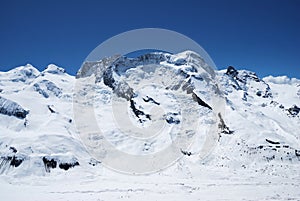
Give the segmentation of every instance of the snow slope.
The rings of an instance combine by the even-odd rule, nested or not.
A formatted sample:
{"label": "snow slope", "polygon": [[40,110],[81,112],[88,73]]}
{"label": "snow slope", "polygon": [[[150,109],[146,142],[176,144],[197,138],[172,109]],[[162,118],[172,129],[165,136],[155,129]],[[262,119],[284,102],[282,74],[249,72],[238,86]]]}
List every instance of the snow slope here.
{"label": "snow slope", "polygon": [[[255,73],[230,67],[226,70],[214,71],[194,52],[187,51],[178,54],[152,53],[137,58],[115,57],[107,58],[101,61],[86,63],[79,71],[76,78],[67,74],[64,69],[50,64],[42,73],[29,64],[0,74],[0,177],[1,195],[4,200],[177,200],[194,200],[299,200],[300,166],[300,80],[283,77],[274,77],[258,78]],[[114,149],[100,150],[103,136]],[[149,166],[149,155],[157,158],[156,165]],[[137,163],[133,155],[142,156],[141,163]],[[151,172],[151,174],[135,176],[131,173],[142,173]],[[87,131],[100,129],[102,134]],[[165,151],[174,144],[172,151]]]}

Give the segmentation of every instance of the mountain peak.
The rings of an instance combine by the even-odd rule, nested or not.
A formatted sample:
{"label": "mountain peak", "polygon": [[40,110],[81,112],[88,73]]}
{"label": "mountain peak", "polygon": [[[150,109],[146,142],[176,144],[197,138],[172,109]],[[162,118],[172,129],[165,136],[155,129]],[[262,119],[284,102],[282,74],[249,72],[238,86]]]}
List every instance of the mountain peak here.
{"label": "mountain peak", "polygon": [[58,67],[57,65],[53,64],[49,64],[43,72],[45,73],[58,74],[64,74],[66,72],[64,68]]}
{"label": "mountain peak", "polygon": [[34,66],[30,64],[26,64],[25,66],[20,66],[10,70],[10,71],[5,72],[1,73],[1,76],[3,76],[3,80],[9,80],[15,82],[25,82],[28,80],[33,79],[39,76],[40,74],[39,70],[37,70]]}
{"label": "mountain peak", "polygon": [[25,72],[23,73],[27,72],[31,72],[33,74],[38,75],[40,73],[38,69],[33,66],[34,65],[27,63],[29,64],[25,64],[27,65],[17,67],[9,71],[9,72],[14,71],[16,71]]}

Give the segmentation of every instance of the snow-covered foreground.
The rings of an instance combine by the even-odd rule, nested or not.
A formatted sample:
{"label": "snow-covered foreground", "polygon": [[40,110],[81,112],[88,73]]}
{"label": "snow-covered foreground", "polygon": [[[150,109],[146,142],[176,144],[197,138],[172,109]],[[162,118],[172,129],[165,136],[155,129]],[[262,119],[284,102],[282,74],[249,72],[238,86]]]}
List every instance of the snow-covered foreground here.
{"label": "snow-covered foreground", "polygon": [[[50,175],[43,177],[17,178],[13,179],[5,177],[1,177],[1,200],[50,200],[118,200],[176,200],[180,201],[185,200],[300,200],[299,184],[300,176],[292,175],[284,177],[263,173],[255,173],[246,170],[234,171],[227,168],[209,168],[201,165],[197,171],[197,177],[185,177],[181,175],[168,175],[163,172],[159,174],[144,176],[132,176],[110,173],[105,176],[92,173],[82,175],[74,170],[60,175]],[[292,169],[288,170],[296,174],[299,172],[298,167],[294,167],[294,172]]]}
{"label": "snow-covered foreground", "polygon": [[299,200],[300,196],[299,187],[299,175],[294,175],[299,172],[298,167],[294,167],[294,172],[291,168],[289,171],[294,174],[287,177],[283,177],[266,173],[256,173],[247,170],[233,171],[228,168],[209,168],[205,166],[201,166],[195,171],[196,177],[183,175],[179,173],[175,175],[169,175],[163,172],[154,175],[144,176],[132,176],[108,172],[97,174],[92,173],[83,175],[78,171],[73,170],[59,175],[49,175],[45,177],[12,178],[2,177],[1,184],[1,200],[94,200],[179,200],[177,201],[186,200]]}
{"label": "snow-covered foreground", "polygon": [[188,51],[175,55],[163,53],[152,53],[133,59],[123,57],[117,58],[108,58],[98,62],[88,62],[79,71],[76,78],[65,73],[64,69],[51,65],[41,73],[29,64],[6,72],[0,72],[0,184],[1,200],[204,200],[300,200],[300,80],[283,77],[274,77],[258,78],[255,73],[230,67],[226,70],[212,71],[196,53]]}

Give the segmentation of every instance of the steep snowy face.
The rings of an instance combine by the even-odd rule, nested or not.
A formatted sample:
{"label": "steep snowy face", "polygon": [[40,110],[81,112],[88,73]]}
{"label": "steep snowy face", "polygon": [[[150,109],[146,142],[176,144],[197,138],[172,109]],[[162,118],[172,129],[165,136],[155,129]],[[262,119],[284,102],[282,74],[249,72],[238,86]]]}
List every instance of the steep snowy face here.
{"label": "steep snowy face", "polygon": [[[192,144],[194,138],[198,138],[199,144],[195,146],[194,153],[199,155],[208,140],[205,136],[213,130],[210,140],[216,142],[218,137],[218,125],[219,119],[218,115],[222,102],[217,103],[222,96],[215,80],[215,73],[200,57],[191,51],[187,51],[176,55],[172,55],[164,53],[151,53],[135,58],[117,57],[94,63],[95,68],[90,61],[82,67],[77,76],[76,94],[74,98],[75,118],[77,127],[84,142],[97,159],[117,170],[133,173],[151,172],[168,166],[181,156]],[[104,147],[112,144],[115,148],[109,147],[110,152],[102,151],[109,149],[95,145],[105,143]],[[86,77],[88,67],[93,68],[93,76]],[[117,153],[122,161],[118,164],[113,161]],[[209,147],[203,154],[204,155],[213,148],[214,144],[210,142]],[[136,159],[132,155],[144,155],[143,159]],[[153,161],[149,158],[155,158],[159,161]]]}
{"label": "steep snowy face", "polygon": [[[54,166],[63,171],[74,166],[79,166],[78,157],[87,153],[76,136],[76,132],[73,125],[72,114],[72,101],[74,82],[75,78],[65,73],[63,69],[53,65],[41,72],[30,65],[26,65],[7,72],[0,72],[0,157],[0,174],[21,175],[45,175],[49,170],[49,162]],[[90,159],[87,154],[84,158]]]}
{"label": "steep snowy face", "polygon": [[[234,135],[229,136],[223,135],[220,140],[220,145],[228,143],[228,147],[219,145],[214,154],[218,155],[213,160],[220,166],[226,166],[234,168],[240,167],[258,171],[263,170],[278,171],[278,174],[286,174],[285,172],[288,168],[289,164],[299,164],[299,160],[300,138],[299,134],[300,116],[299,111],[300,99],[297,93],[300,81],[296,79],[267,77],[263,79],[258,78],[256,74],[252,72],[243,70],[237,70],[231,66],[226,70],[219,71],[217,75],[220,85],[220,89],[224,92],[227,104],[226,111],[225,120],[228,126],[234,131]],[[230,154],[224,150],[230,150]],[[221,159],[226,157],[226,161]],[[271,164],[272,168],[268,165]]]}

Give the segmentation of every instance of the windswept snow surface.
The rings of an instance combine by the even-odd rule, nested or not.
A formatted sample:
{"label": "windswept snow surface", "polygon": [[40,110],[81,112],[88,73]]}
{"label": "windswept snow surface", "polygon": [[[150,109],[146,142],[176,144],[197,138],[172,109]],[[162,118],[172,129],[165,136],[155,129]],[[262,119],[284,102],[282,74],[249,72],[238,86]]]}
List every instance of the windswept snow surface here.
{"label": "windswept snow surface", "polygon": [[[63,68],[50,64],[42,73],[29,64],[6,72],[0,72],[0,89],[1,111],[23,110],[28,112],[24,119],[2,112],[0,116],[0,184],[1,200],[108,200],[296,200],[300,200],[300,81],[294,78],[271,76],[261,79],[253,72],[232,68],[212,72],[198,54],[189,51],[174,55],[163,53],[151,53],[138,58],[112,57],[101,61],[86,63],[79,71],[76,78],[67,74]],[[85,119],[85,112],[79,116],[84,120],[79,125],[73,106],[80,101],[87,109],[93,109],[98,125],[104,136],[116,149],[125,153],[144,156],[161,151],[180,137],[182,130],[181,124],[186,120],[192,125],[197,124],[197,130],[190,135],[192,142],[190,146],[177,150],[182,156],[179,160],[160,171],[144,175],[123,174],[110,169],[105,162],[106,158],[96,157],[81,138],[80,130],[88,125],[89,119]],[[160,122],[164,122],[163,132],[148,139],[137,138],[128,123],[140,129],[150,128],[154,130],[161,126]],[[204,157],[202,147],[212,134],[214,142],[209,149],[209,154]],[[219,111],[214,96],[225,101]],[[99,135],[88,135],[90,142],[99,142]],[[183,110],[192,108],[191,115],[186,115]],[[75,86],[78,82],[84,83],[79,91]],[[116,108],[118,112],[112,112],[112,105],[122,105]],[[213,111],[218,111],[222,115],[215,117]],[[122,134],[130,131],[134,137]],[[128,120],[120,122],[125,115]],[[144,86],[138,85],[142,79]],[[216,124],[217,130],[211,129]],[[121,162],[123,158],[116,159]]]}

